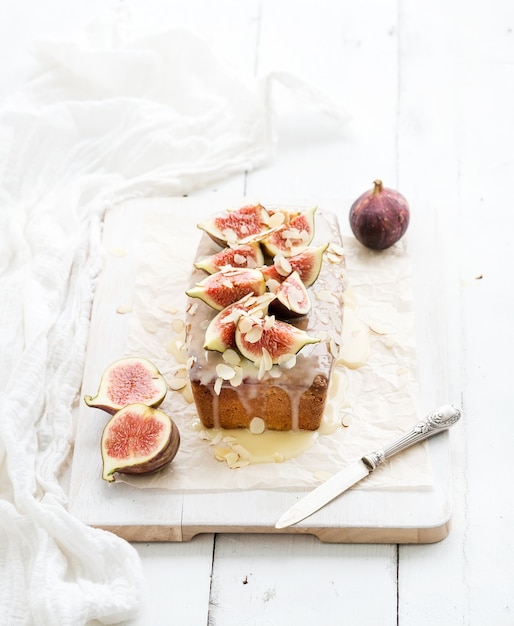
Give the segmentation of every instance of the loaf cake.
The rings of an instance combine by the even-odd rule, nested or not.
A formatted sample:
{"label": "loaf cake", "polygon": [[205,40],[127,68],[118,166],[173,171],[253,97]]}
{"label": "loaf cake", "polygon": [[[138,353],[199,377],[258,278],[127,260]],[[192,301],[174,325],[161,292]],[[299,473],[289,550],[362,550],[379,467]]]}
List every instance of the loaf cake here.
{"label": "loaf cake", "polygon": [[266,429],[279,431],[318,430],[323,415],[332,368],[338,352],[342,327],[345,264],[341,237],[335,215],[317,208],[303,209],[253,205],[228,211],[199,226],[203,231],[192,270],[186,321],[186,333],[190,381],[199,418],[206,428],[245,428],[256,434]]}

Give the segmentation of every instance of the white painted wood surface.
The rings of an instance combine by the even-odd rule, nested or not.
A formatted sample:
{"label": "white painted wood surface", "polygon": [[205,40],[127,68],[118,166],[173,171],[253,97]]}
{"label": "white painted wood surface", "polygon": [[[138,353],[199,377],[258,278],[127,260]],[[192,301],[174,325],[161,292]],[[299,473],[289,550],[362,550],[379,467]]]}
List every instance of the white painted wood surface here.
{"label": "white painted wood surface", "polygon": [[[513,173],[512,141],[514,134],[514,5],[506,0],[454,0],[423,3],[398,0],[339,1],[238,0],[171,2],[167,0],[120,0],[112,4],[133,7],[143,23],[185,26],[206,36],[215,49],[249,75],[275,69],[291,70],[343,101],[353,118],[339,134],[330,121],[277,90],[278,136],[275,159],[269,167],[230,180],[197,194],[286,193],[290,196],[358,196],[377,175],[419,202],[415,207],[412,228],[426,234],[421,250],[428,264],[437,259],[460,280],[460,290],[446,294],[448,306],[439,312],[447,320],[449,361],[458,364],[448,372],[448,391],[464,407],[465,419],[458,437],[451,437],[454,496],[453,528],[447,540],[428,546],[365,545],[326,545],[311,537],[206,535],[184,544],[137,544],[147,576],[147,595],[142,615],[127,626],[167,623],[225,625],[333,624],[403,626],[514,624],[514,509],[511,479],[514,391],[512,368],[513,330],[511,177]],[[67,35],[107,5],[105,1],[3,0],[0,27],[0,96],[17,88],[30,61],[26,45],[36,34]],[[444,243],[433,240],[433,223],[454,228]]]}

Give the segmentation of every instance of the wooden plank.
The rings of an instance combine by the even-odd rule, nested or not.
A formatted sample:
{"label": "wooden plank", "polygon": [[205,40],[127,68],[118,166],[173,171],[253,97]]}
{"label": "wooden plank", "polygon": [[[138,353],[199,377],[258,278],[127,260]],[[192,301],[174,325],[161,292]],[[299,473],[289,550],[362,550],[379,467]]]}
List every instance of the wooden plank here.
{"label": "wooden plank", "polygon": [[[505,188],[512,177],[511,141],[513,131],[512,52],[510,29],[514,17],[511,6],[504,3],[432,3],[430,7],[417,7],[401,2],[402,89],[400,107],[400,180],[407,193],[420,195],[425,188],[425,201],[419,208],[420,216],[433,215],[448,234],[443,250],[445,271],[459,275],[461,290],[456,294],[447,293],[446,322],[453,332],[448,345],[455,363],[461,363],[462,371],[449,371],[448,381],[453,390],[463,389],[464,422],[453,440],[454,478],[454,516],[452,533],[444,544],[428,547],[401,547],[399,573],[400,621],[422,626],[440,622],[446,624],[508,624],[512,622],[512,557],[514,550],[510,532],[514,518],[514,508],[504,499],[509,490],[509,444],[514,434],[508,408],[514,403],[510,367],[503,367],[500,345],[513,345],[511,317],[513,295],[502,283],[505,267],[512,267],[513,258],[510,235],[498,225],[508,223]],[[423,245],[427,260],[442,252],[430,234]],[[438,580],[428,593],[420,593],[428,580]]]}
{"label": "wooden plank", "polygon": [[216,557],[212,579],[210,623],[228,626],[259,624],[371,624],[396,625],[396,586],[395,547],[371,545],[333,545],[321,544],[313,537],[284,537],[236,536],[218,536],[216,543]]}

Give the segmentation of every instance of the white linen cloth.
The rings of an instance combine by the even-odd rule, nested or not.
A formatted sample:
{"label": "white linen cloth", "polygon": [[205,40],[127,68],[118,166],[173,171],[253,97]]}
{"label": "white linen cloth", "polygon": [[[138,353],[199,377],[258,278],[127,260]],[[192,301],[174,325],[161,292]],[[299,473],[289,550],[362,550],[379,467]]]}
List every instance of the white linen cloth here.
{"label": "white linen cloth", "polygon": [[292,76],[280,75],[249,83],[220,63],[205,44],[187,32],[175,30],[143,36],[127,35],[125,15],[111,14],[68,42],[41,41],[36,49],[37,70],[22,90],[3,104],[0,114],[0,623],[12,625],[78,625],[90,622],[115,623],[133,616],[141,603],[142,569],[136,552],[130,544],[109,533],[87,527],[66,513],[66,496],[59,479],[73,443],[72,407],[80,388],[95,280],[101,266],[100,240],[102,214],[109,205],[133,197],[183,194],[234,173],[257,167],[270,158],[272,149],[270,86],[275,78],[305,96],[316,98],[316,94]]}

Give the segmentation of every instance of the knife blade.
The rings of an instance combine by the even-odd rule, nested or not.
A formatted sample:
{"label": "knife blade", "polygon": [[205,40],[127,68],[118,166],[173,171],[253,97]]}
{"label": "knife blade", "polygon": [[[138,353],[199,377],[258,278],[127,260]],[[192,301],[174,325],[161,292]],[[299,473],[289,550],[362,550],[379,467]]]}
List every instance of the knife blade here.
{"label": "knife blade", "polygon": [[444,405],[430,413],[410,430],[385,448],[374,451],[364,456],[359,460],[338,472],[297,502],[280,517],[275,526],[276,530],[286,528],[297,523],[313,514],[367,476],[388,459],[394,455],[436,434],[446,430],[460,419],[461,411],[452,405]]}

